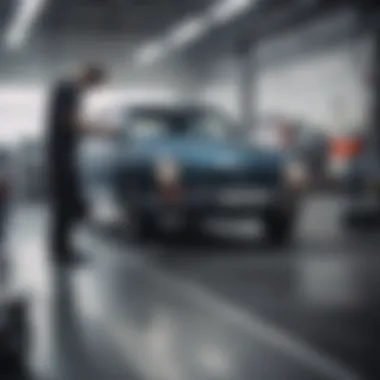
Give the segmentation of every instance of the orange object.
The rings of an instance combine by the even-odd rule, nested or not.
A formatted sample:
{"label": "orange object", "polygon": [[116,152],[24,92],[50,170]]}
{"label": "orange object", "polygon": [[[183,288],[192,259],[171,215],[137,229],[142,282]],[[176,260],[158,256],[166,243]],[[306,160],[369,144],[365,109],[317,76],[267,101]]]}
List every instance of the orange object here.
{"label": "orange object", "polygon": [[363,151],[363,144],[361,139],[357,138],[345,138],[339,137],[341,138],[336,138],[331,140],[330,147],[330,153],[333,158],[338,158],[342,159],[355,157]]}

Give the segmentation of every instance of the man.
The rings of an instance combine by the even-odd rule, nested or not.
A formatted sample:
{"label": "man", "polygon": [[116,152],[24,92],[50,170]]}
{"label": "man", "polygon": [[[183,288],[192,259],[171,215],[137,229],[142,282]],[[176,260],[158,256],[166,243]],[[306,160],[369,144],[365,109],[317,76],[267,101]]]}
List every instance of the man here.
{"label": "man", "polygon": [[76,152],[81,134],[94,131],[85,124],[80,115],[80,101],[84,92],[102,84],[105,79],[105,72],[99,67],[92,65],[87,65],[73,79],[60,83],[53,92],[49,111],[48,152],[48,165],[50,170],[52,225],[51,247],[54,260],[60,263],[74,263],[81,259],[73,250],[69,241],[72,228],[74,224],[84,213],[85,207],[80,194]]}

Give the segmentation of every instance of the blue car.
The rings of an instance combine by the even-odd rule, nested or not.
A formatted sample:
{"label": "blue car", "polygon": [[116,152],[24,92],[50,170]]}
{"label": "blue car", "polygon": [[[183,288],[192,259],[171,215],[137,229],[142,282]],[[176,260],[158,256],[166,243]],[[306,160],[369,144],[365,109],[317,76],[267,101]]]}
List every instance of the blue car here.
{"label": "blue car", "polygon": [[[281,152],[256,146],[247,138],[248,134],[236,126],[219,110],[203,107],[189,107],[135,106],[123,110],[120,114],[120,135],[117,143],[113,144],[107,159],[91,160],[93,172],[100,169],[105,176],[102,180],[108,182],[118,205],[130,222],[131,231],[140,238],[147,238],[157,234],[165,223],[175,223],[190,231],[197,231],[206,219],[221,217],[258,219],[263,223],[268,238],[273,241],[282,242],[292,237],[297,216],[299,202],[306,175],[302,165],[295,159]],[[91,181],[87,178],[86,183],[90,186]]]}

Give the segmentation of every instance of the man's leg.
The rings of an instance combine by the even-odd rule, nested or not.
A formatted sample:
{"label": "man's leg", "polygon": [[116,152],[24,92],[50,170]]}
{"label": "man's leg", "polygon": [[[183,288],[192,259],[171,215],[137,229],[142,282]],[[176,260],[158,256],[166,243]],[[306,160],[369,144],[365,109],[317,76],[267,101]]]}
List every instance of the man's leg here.
{"label": "man's leg", "polygon": [[71,221],[69,215],[65,209],[64,205],[57,205],[53,207],[52,214],[52,233],[51,240],[52,256],[53,260],[58,261],[63,261],[69,258],[71,252],[69,244],[70,233],[71,225]]}
{"label": "man's leg", "polygon": [[70,264],[79,264],[84,263],[88,260],[75,250],[72,245],[72,233],[77,220],[72,205],[63,203],[53,212],[53,226],[51,241],[52,239],[52,257],[54,261]]}
{"label": "man's leg", "polygon": [[7,284],[9,274],[9,270],[8,259],[6,249],[6,232],[7,228],[6,224],[7,220],[7,207],[6,202],[3,198],[0,202],[0,288]]}

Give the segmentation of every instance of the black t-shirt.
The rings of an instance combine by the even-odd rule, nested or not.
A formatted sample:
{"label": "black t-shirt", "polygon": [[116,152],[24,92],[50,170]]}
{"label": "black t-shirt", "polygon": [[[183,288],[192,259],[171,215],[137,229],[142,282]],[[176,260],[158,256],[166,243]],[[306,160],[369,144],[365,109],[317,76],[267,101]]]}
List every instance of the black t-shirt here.
{"label": "black t-shirt", "polygon": [[48,127],[48,163],[53,182],[53,188],[61,190],[65,192],[75,192],[77,184],[76,149],[78,142],[78,136],[76,127],[73,123],[73,116],[77,114],[80,100],[80,91],[73,83],[67,82],[62,82],[53,91],[50,103]]}

